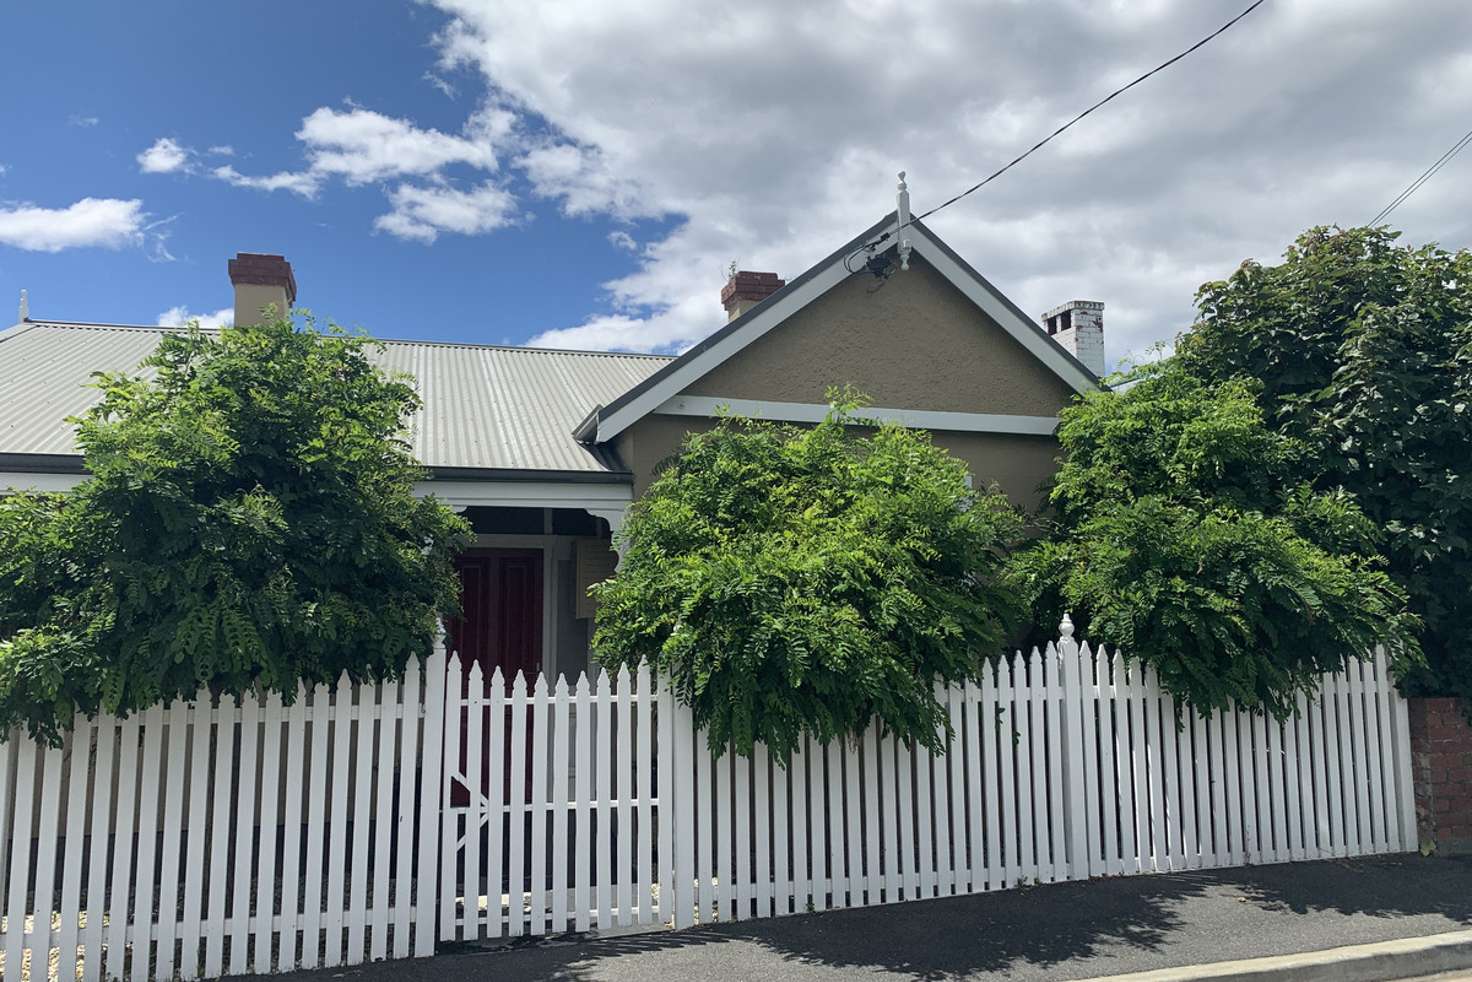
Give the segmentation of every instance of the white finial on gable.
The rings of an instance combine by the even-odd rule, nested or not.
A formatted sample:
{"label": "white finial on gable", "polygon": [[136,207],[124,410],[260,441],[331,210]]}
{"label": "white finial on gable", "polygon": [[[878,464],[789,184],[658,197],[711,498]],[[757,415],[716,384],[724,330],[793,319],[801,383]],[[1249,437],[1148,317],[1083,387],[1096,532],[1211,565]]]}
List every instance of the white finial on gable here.
{"label": "white finial on gable", "polygon": [[26,289],[21,289],[20,294],[18,313],[19,322],[25,322],[29,320],[30,313],[29,308],[28,295]]}
{"label": "white finial on gable", "polygon": [[904,231],[911,222],[910,201],[908,188],[905,178],[907,173],[901,170],[898,174],[899,181],[897,192],[897,232],[899,236],[898,249],[901,270],[909,270],[908,262],[911,250],[910,240],[904,236]]}

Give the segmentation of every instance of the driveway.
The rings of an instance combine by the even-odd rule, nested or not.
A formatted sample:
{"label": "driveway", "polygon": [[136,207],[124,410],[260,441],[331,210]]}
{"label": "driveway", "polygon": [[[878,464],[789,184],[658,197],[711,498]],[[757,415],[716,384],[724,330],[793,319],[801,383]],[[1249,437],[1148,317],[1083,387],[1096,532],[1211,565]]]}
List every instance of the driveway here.
{"label": "driveway", "polygon": [[996,893],[612,938],[565,938],[497,949],[467,945],[445,948],[435,958],[279,976],[283,979],[439,982],[479,979],[633,982],[637,980],[811,982],[846,979],[1075,979],[1198,963],[1288,953],[1437,933],[1472,926],[1472,860],[1407,855],[1057,884]]}

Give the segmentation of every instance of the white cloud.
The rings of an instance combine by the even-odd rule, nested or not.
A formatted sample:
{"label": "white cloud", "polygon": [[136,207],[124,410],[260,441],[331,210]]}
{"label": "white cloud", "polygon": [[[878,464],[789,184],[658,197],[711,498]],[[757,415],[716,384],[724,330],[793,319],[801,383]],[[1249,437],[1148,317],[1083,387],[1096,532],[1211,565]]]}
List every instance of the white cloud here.
{"label": "white cloud", "polygon": [[322,107],[305,117],[295,136],[306,146],[312,172],[340,176],[353,185],[395,177],[432,175],[453,164],[464,164],[480,170],[494,170],[498,164],[488,130],[481,128],[473,136],[459,136],[414,126],[411,122],[354,106],[345,111]]}
{"label": "white cloud", "polygon": [[[543,135],[503,157],[569,214],[675,218],[671,232],[643,244],[638,271],[608,284],[612,313],[545,333],[537,343],[680,350],[725,322],[716,297],[728,258],[793,277],[892,208],[895,171],[907,169],[917,211],[935,204],[999,166],[1107,91],[1214,30],[1228,15],[1217,6],[1177,0],[1100,4],[1074,0],[979,4],[964,0],[910,0],[908,4],[753,0],[730,12],[672,0],[631,4],[570,0],[556,10],[504,0],[431,0],[453,19],[436,38],[445,68],[477,68],[493,97],[525,116],[511,132]],[[1462,0],[1426,0],[1409,19],[1394,5],[1305,0],[1261,9],[1205,48],[1094,114],[1002,178],[928,223],[1025,309],[1035,313],[1075,296],[1103,299],[1111,360],[1190,324],[1195,286],[1228,273],[1247,255],[1270,259],[1309,224],[1363,222],[1456,139],[1445,120],[1458,88],[1443,81],[1472,74],[1472,8]],[[1472,181],[1458,180],[1451,166],[1396,213],[1414,239],[1461,245],[1472,239]],[[1304,62],[1303,49],[1326,54]]]}
{"label": "white cloud", "polygon": [[159,327],[182,327],[192,320],[197,320],[203,329],[216,329],[233,323],[233,307],[225,307],[213,312],[191,313],[186,305],[177,305],[159,314],[156,321]]}
{"label": "white cloud", "polygon": [[430,84],[448,98],[454,100],[457,95],[457,91],[454,85],[447,80],[432,72],[427,71],[422,75],[422,79]]}
{"label": "white cloud", "polygon": [[72,126],[83,128],[89,128],[97,126],[100,122],[100,118],[95,115],[89,115],[73,114],[68,117],[68,124]]}
{"label": "white cloud", "polygon": [[104,199],[87,197],[64,208],[47,208],[29,204],[0,209],[0,244],[24,250],[55,253],[68,248],[91,247],[118,248],[142,243],[147,222],[140,200]]}
{"label": "white cloud", "polygon": [[235,156],[235,150],[233,146],[226,144],[214,145],[209,147],[207,152],[212,155],[221,156]]}
{"label": "white cloud", "polygon": [[143,173],[171,173],[188,169],[194,152],[170,137],[161,137],[145,150],[136,155],[136,159]]}
{"label": "white cloud", "polygon": [[607,239],[615,248],[626,251],[633,252],[638,250],[638,243],[628,232],[621,230],[614,230],[608,234]]}
{"label": "white cloud", "polygon": [[0,176],[4,176],[8,171],[8,165],[0,163]]}
{"label": "white cloud", "polygon": [[212,176],[233,186],[266,191],[286,190],[306,198],[314,198],[319,191],[321,182],[318,176],[309,172],[293,172],[285,171],[270,175],[250,176],[242,174],[230,165],[223,165],[215,168],[210,172]]}
{"label": "white cloud", "polygon": [[374,223],[376,228],[401,238],[427,243],[433,243],[441,231],[473,236],[512,224],[516,217],[516,201],[512,194],[490,183],[465,191],[440,186],[426,187],[400,184],[390,195],[391,211],[378,217]]}

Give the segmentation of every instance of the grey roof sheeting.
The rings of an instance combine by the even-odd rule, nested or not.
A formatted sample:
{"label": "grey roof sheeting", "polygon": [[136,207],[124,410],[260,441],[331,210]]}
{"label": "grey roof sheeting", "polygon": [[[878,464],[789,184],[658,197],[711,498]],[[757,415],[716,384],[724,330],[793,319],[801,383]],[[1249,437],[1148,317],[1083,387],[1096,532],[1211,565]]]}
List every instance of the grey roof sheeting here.
{"label": "grey roof sheeting", "polygon": [[[572,430],[595,406],[612,401],[672,360],[664,356],[388,340],[374,358],[388,369],[413,374],[425,405],[412,423],[412,447],[418,459],[430,468],[622,476],[624,469],[610,449],[585,446],[572,437]],[[76,455],[73,428],[64,421],[98,403],[101,394],[86,385],[95,371],[134,371],[169,329],[35,320],[0,332],[0,455]]]}

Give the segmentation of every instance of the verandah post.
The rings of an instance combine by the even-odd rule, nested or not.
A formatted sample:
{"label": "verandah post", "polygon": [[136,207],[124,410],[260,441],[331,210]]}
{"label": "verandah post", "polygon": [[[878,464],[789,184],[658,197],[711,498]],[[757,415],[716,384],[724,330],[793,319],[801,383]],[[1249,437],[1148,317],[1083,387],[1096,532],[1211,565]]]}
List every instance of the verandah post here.
{"label": "verandah post", "polygon": [[1059,626],[1060,638],[1057,650],[1062,664],[1062,699],[1063,707],[1064,771],[1066,834],[1068,841],[1066,872],[1067,878],[1087,878],[1090,874],[1088,849],[1090,816],[1086,801],[1084,756],[1090,738],[1083,728],[1081,699],[1085,697],[1080,668],[1079,647],[1074,637],[1074,626],[1069,615],[1065,613]]}

